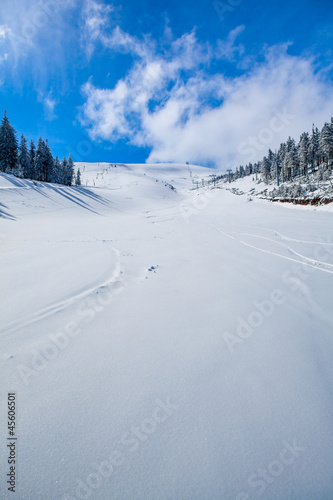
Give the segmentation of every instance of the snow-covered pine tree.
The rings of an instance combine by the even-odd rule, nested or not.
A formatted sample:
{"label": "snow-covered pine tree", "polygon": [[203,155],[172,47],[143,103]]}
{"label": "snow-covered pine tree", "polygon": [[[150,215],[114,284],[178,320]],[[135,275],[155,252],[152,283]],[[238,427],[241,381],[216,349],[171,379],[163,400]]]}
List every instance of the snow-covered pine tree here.
{"label": "snow-covered pine tree", "polygon": [[267,180],[270,176],[270,163],[267,157],[265,155],[263,159],[261,162],[261,172],[265,180]]}
{"label": "snow-covered pine tree", "polygon": [[253,173],[256,174],[256,178],[257,178],[257,174],[260,173],[260,166],[261,166],[260,162],[257,162],[253,164]]}
{"label": "snow-covered pine tree", "polygon": [[78,168],[76,175],[75,181],[76,185],[77,186],[81,186],[81,175],[80,168]]}
{"label": "snow-covered pine tree", "polygon": [[325,166],[329,166],[330,161],[333,157],[333,128],[327,123],[325,123],[320,133],[319,139],[319,143],[324,156],[323,157],[324,163],[325,161]]}
{"label": "snow-covered pine tree", "polygon": [[[286,152],[286,145],[285,143],[281,143],[277,152],[277,163],[279,171],[279,179],[282,183],[284,181],[283,176],[283,169],[284,159]],[[276,169],[275,167],[275,175],[277,174]]]}
{"label": "snow-covered pine tree", "polygon": [[314,172],[319,162],[320,156],[319,134],[318,128],[314,128],[313,124],[312,131],[312,132],[310,136],[309,143],[308,155],[311,167],[312,172]]}
{"label": "snow-covered pine tree", "polygon": [[39,137],[35,154],[34,163],[34,165],[35,179],[39,181],[45,181],[45,175],[44,166],[45,162],[44,153],[45,153],[44,142],[41,137]]}
{"label": "snow-covered pine tree", "polygon": [[32,179],[36,179],[35,172],[35,167],[34,162],[35,164],[35,158],[36,148],[33,140],[31,138],[29,150],[30,163],[29,178]]}
{"label": "snow-covered pine tree", "polygon": [[289,136],[289,137],[286,143],[286,151],[287,149],[286,158],[286,166],[288,171],[288,175],[287,177],[288,179],[292,179],[297,175],[298,171],[298,162],[297,149],[296,144],[294,139]]}
{"label": "snow-covered pine tree", "polygon": [[18,157],[19,169],[22,173],[22,177],[26,178],[30,178],[31,172],[31,163],[29,151],[27,145],[27,141],[24,135],[22,133],[19,148]]}
{"label": "snow-covered pine tree", "polygon": [[60,183],[65,185],[66,184],[65,179],[66,181],[67,164],[67,160],[66,156],[64,156],[61,162],[60,175]]}
{"label": "snow-covered pine tree", "polygon": [[17,168],[18,156],[18,144],[16,136],[16,132],[10,123],[5,109],[3,118],[0,125],[0,170],[4,172],[10,173]]}
{"label": "snow-covered pine tree", "polygon": [[271,179],[277,180],[280,173],[281,172],[276,170],[279,169],[280,164],[279,161],[278,153],[276,152],[271,154],[270,157],[270,171]]}
{"label": "snow-covered pine tree", "polygon": [[290,178],[290,172],[288,158],[288,152],[285,152],[285,154],[283,157],[281,168],[281,172],[282,176],[281,177],[281,181],[284,182],[288,181]]}
{"label": "snow-covered pine tree", "polygon": [[58,157],[57,155],[54,159],[53,163],[52,174],[52,182],[54,183],[61,184],[62,182],[62,168]]}
{"label": "snow-covered pine tree", "polygon": [[269,148],[267,157],[271,165],[272,165],[275,159],[275,156],[272,150],[270,149]]}
{"label": "snow-covered pine tree", "polygon": [[246,164],[245,172],[246,170],[246,175],[251,175],[253,172],[253,166],[251,162],[247,165]]}
{"label": "snow-covered pine tree", "polygon": [[305,132],[301,134],[297,149],[298,154],[298,158],[300,169],[301,176],[302,175],[307,175],[308,167],[309,162],[310,164],[309,151],[309,146],[310,138],[308,133],[306,132]]}
{"label": "snow-covered pine tree", "polygon": [[35,158],[35,156],[36,148],[33,140],[31,138],[29,152],[31,161],[34,162]]}
{"label": "snow-covered pine tree", "polygon": [[275,170],[275,156],[271,149],[270,150],[269,148],[267,157],[269,164],[269,176],[271,179],[275,177],[276,175]]}
{"label": "snow-covered pine tree", "polygon": [[54,182],[52,178],[54,162],[53,156],[50,148],[48,142],[47,138],[44,144],[44,171],[45,181],[48,182]]}
{"label": "snow-covered pine tree", "polygon": [[69,152],[65,173],[65,177],[64,184],[68,186],[71,186],[73,181],[75,172],[74,171],[74,164],[70,153]]}

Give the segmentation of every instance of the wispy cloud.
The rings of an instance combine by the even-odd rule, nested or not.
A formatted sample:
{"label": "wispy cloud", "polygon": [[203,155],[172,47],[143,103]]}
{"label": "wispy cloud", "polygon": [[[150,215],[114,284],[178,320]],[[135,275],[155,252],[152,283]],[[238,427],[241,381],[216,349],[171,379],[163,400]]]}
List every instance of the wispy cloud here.
{"label": "wispy cloud", "polygon": [[[228,78],[221,73],[210,74],[209,65],[214,58],[242,61],[246,57],[243,45],[235,45],[235,40],[244,28],[240,27],[232,31],[224,42],[220,40],[215,47],[200,43],[193,32],[172,41],[167,51],[158,50],[149,38],[140,41],[116,28],[104,43],[114,49],[121,48],[134,55],[133,65],[124,78],[120,79],[113,88],[97,88],[91,80],[81,87],[86,100],[82,110],[82,124],[87,127],[92,138],[113,141],[123,138],[136,145],[151,147],[150,161],[178,161],[213,162],[220,168],[226,168],[233,162],[244,164],[262,157],[268,147],[276,148],[290,134],[296,136],[315,122],[319,125],[328,119],[327,110],[333,108],[333,87],[315,68],[311,58],[292,56],[287,53],[288,44],[266,48],[264,61],[255,63],[240,76]],[[295,117],[273,134],[261,150],[257,149],[251,156],[247,155],[244,144],[268,125],[277,112],[289,114]]]}
{"label": "wispy cloud", "polygon": [[[9,35],[11,32],[11,30],[5,25],[0,25],[0,49],[2,52],[1,45]],[[7,52],[3,52],[2,55],[0,52],[0,64],[8,59],[8,54]],[[2,79],[0,79],[0,84],[2,84]]]}
{"label": "wispy cloud", "polygon": [[114,10],[113,6],[104,4],[94,0],[86,0],[82,11],[81,28],[81,43],[87,55],[88,59],[90,59],[95,49],[96,44],[100,41],[103,36],[104,30],[108,26],[110,13]]}
{"label": "wispy cloud", "polygon": [[10,64],[11,76],[15,75],[15,79],[21,77],[25,69],[25,64],[29,65],[29,74],[39,71],[44,74],[46,70],[56,66],[62,51],[60,46],[66,44],[70,32],[67,20],[68,11],[76,6],[78,0],[32,0],[28,2],[24,0],[15,0],[14,5],[11,0],[3,0],[0,4],[0,19],[5,23],[0,26],[0,40],[5,38],[5,46]]}
{"label": "wispy cloud", "polygon": [[0,25],[0,39],[5,39],[11,32],[10,28],[6,25]]}
{"label": "wispy cloud", "polygon": [[[24,88],[31,92],[31,98],[43,102],[45,119],[52,120],[56,119],[54,98],[41,100],[40,95],[48,96],[51,88],[55,88],[52,95],[59,97],[68,94],[71,83],[71,78],[76,78],[72,71],[81,55],[76,53],[78,34],[76,25],[72,28],[74,18],[76,21],[79,0],[21,0],[1,0],[0,5],[0,17],[2,24],[0,28],[0,55],[2,84],[7,86],[19,92]],[[76,61],[72,61],[75,52]]]}
{"label": "wispy cloud", "polygon": [[142,42],[136,38],[125,32],[121,30],[119,26],[117,26],[112,30],[111,34],[105,35],[100,38],[104,46],[110,49],[123,53],[130,53],[134,55],[138,56],[143,59],[147,59],[153,52],[155,47],[155,43],[148,37],[146,37],[144,42]]}
{"label": "wispy cloud", "polygon": [[55,108],[59,101],[52,95],[52,91],[51,91],[46,94],[45,94],[40,91],[39,93],[38,100],[43,104],[44,108],[44,116],[47,121],[51,121],[56,120],[57,116],[55,112]]}
{"label": "wispy cloud", "polygon": [[245,26],[241,25],[236,28],[230,32],[226,40],[218,40],[215,54],[217,59],[224,59],[230,61],[235,61],[236,57],[242,56],[245,51],[244,45],[240,43],[237,46],[235,43],[237,36],[245,30]]}

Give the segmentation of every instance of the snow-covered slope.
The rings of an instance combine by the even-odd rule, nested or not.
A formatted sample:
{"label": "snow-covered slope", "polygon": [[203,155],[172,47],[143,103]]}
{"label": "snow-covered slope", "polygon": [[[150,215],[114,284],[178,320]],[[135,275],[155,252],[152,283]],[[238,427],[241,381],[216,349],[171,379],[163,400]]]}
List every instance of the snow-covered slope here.
{"label": "snow-covered slope", "polygon": [[276,181],[270,181],[266,184],[259,176],[257,181],[254,175],[248,175],[231,182],[219,181],[216,186],[222,189],[226,189],[237,195],[243,195],[251,198],[256,197],[260,199],[265,199],[279,203],[284,203],[287,208],[294,208],[297,204],[297,209],[302,208],[306,210],[333,211],[332,194],[332,178],[325,181],[319,181],[312,176],[312,181],[301,177],[294,182],[282,183],[278,189]]}
{"label": "snow-covered slope", "polygon": [[[139,165],[77,164],[82,172],[82,188],[69,188],[0,176],[1,216],[0,223],[1,253],[1,401],[6,403],[6,392],[17,391],[18,480],[16,498],[31,500],[60,499],[177,499],[192,500],[249,499],[329,499],[333,497],[332,307],[333,259],[332,215],[328,212],[294,210],[261,200],[247,201],[247,196],[236,196],[224,189],[190,189],[212,172],[201,167],[182,165]],[[2,424],[1,498],[12,498],[7,489],[6,406],[2,403],[0,416]]]}

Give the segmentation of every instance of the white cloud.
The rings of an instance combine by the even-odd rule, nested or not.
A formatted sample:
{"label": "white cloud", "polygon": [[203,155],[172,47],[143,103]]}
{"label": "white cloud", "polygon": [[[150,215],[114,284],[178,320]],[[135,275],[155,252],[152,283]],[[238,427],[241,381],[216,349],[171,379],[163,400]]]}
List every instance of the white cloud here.
{"label": "white cloud", "polygon": [[147,37],[143,43],[137,39],[129,34],[124,32],[118,26],[112,30],[111,35],[105,35],[101,37],[101,41],[105,47],[124,53],[130,53],[139,57],[143,59],[148,59],[154,51],[154,43]]}
{"label": "white cloud", "polygon": [[11,33],[11,29],[6,25],[0,25],[0,39],[4,39]]}
{"label": "white cloud", "polygon": [[[46,0],[44,5],[35,0],[28,2],[21,0],[16,0],[14,9],[11,1],[7,0],[2,0],[0,8],[0,13],[1,19],[5,20],[7,31],[7,38],[10,43],[10,48],[16,62],[21,57],[27,54],[30,48],[34,46],[34,41],[38,34],[50,21],[55,13],[59,8],[58,2],[54,0]],[[0,26],[0,36],[2,32]]]}
{"label": "white cloud", "polygon": [[[221,73],[211,75],[206,68],[213,57],[213,48],[198,42],[194,33],[187,34],[172,42],[167,53],[158,53],[150,42],[141,41],[116,29],[108,39],[110,48],[120,46],[135,56],[133,67],[112,89],[99,89],[90,81],[82,87],[86,100],[83,108],[82,123],[89,128],[92,138],[113,141],[123,137],[133,144],[152,148],[148,161],[172,161],[213,162],[222,169],[260,159],[270,147],[274,149],[291,134],[296,138],[314,122],[320,126],[331,117],[327,114],[333,106],[333,86],[315,69],[312,59],[287,55],[288,44],[266,49],[265,60],[254,65],[241,76],[228,78]],[[242,48],[234,48],[235,39],[244,28],[240,27],[230,33],[226,42],[218,44],[220,57],[235,58],[244,52]]]}
{"label": "white cloud", "polygon": [[42,93],[44,92],[39,91],[38,98],[39,102],[43,103],[44,108],[44,112],[45,118],[47,121],[52,121],[57,118],[57,116],[55,112],[55,108],[58,103],[59,103],[57,99],[52,96],[52,91],[51,91],[46,94]]}
{"label": "white cloud", "polygon": [[97,89],[88,81],[83,87],[83,91],[87,99],[85,106],[85,116],[88,121],[95,120],[99,127],[91,129],[91,136],[96,139],[102,138],[114,141],[122,137],[130,136],[131,132],[128,121],[125,117],[127,101],[129,92],[127,86],[123,81],[119,81],[114,89],[110,90]]}
{"label": "white cloud", "polygon": [[50,89],[50,84],[58,86],[58,92],[63,94],[68,91],[68,81],[70,73],[68,69],[72,55],[73,40],[77,40],[78,35],[72,27],[72,16],[78,7],[79,0],[1,0],[0,5],[0,54],[7,54],[6,64],[2,64],[2,75],[3,80],[11,83],[14,89],[23,88],[26,83],[32,86],[38,92],[46,93]]}
{"label": "white cloud", "polygon": [[225,59],[229,61],[234,61],[237,56],[242,56],[245,50],[243,44],[235,45],[236,38],[246,27],[242,25],[243,26],[239,26],[230,32],[226,41],[218,40],[215,54],[218,59]]}
{"label": "white cloud", "polygon": [[52,120],[53,120],[57,117],[55,113],[55,107],[57,103],[57,101],[48,96],[44,100],[44,105],[46,113],[46,118],[51,121]]}
{"label": "white cloud", "polygon": [[90,58],[94,52],[96,43],[102,39],[104,30],[108,24],[108,16],[113,10],[113,6],[104,4],[94,0],[85,0],[85,4],[82,13],[81,38],[81,42],[86,52],[88,58]]}
{"label": "white cloud", "polygon": [[2,0],[0,3],[0,18],[4,24],[0,26],[0,39],[5,35],[9,54],[13,70],[17,66],[19,61],[30,58],[33,64],[36,65],[36,59],[41,62],[41,65],[45,64],[43,60],[43,56],[45,52],[50,52],[52,56],[56,59],[59,52],[59,37],[64,45],[69,27],[67,21],[69,9],[76,8],[80,0]]}
{"label": "white cloud", "polygon": [[[142,122],[152,102],[159,102],[168,96],[166,90],[168,85],[173,81],[173,90],[178,96],[178,100],[182,99],[180,93],[186,91],[181,89],[180,80],[180,72],[192,70],[207,62],[210,56],[204,46],[197,43],[194,33],[187,34],[172,43],[166,56],[156,55],[156,49],[153,43],[147,38],[143,41],[122,32],[119,28],[115,28],[110,36],[104,39],[104,44],[115,50],[118,48],[123,51],[130,53],[138,58],[125,78],[120,80],[113,89],[98,89],[89,81],[82,88],[86,101],[84,106],[83,123],[92,125],[90,132],[91,136],[96,139],[100,138],[114,141],[121,137],[128,137],[133,143],[145,145],[146,141],[145,133],[142,129]],[[185,93],[192,92],[189,87]],[[197,89],[201,86],[198,81]],[[188,108],[187,104],[182,111]]]}
{"label": "white cloud", "polygon": [[[5,40],[11,33],[11,32],[10,28],[6,25],[0,25],[0,44],[2,41],[2,44]],[[8,53],[6,52],[2,53],[4,54],[0,54],[0,64],[8,59]],[[1,78],[0,83],[1,86],[3,82]]]}

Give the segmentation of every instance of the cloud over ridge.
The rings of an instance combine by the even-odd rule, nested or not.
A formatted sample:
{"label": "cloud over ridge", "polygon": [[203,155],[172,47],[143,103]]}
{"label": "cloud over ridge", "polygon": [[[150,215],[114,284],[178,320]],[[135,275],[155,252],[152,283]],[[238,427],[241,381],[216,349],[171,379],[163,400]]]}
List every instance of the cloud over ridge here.
{"label": "cloud over ridge", "polygon": [[[212,61],[221,59],[236,61],[241,69],[245,58],[243,45],[235,43],[245,26],[241,26],[231,31],[226,41],[219,41],[214,48],[211,44],[200,42],[193,31],[173,40],[165,53],[159,49],[149,40],[139,40],[117,27],[102,40],[105,46],[114,51],[121,50],[133,55],[133,65],[124,77],[118,80],[114,88],[100,88],[94,85],[92,78],[81,87],[85,100],[81,116],[82,124],[87,127],[92,138],[114,142],[121,138],[135,145],[152,148],[148,161],[189,161],[215,164],[224,170],[231,164],[242,164],[261,158],[269,146],[275,148],[290,135],[298,135],[314,121],[319,126],[329,118],[327,110],[332,109],[333,99],[332,86],[321,73],[316,72],[313,60],[309,57],[293,56],[288,54],[288,43],[265,48],[264,59],[259,62],[252,61],[240,75],[228,77],[221,72],[210,72],[209,67]],[[262,135],[261,142],[251,140],[251,133],[255,138],[264,129],[269,129],[270,121],[280,113],[290,117],[281,121],[281,126]]]}

